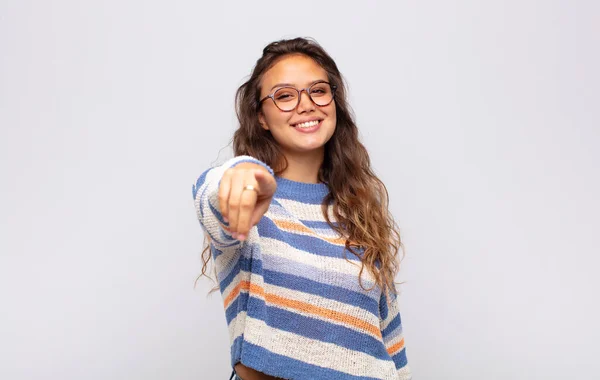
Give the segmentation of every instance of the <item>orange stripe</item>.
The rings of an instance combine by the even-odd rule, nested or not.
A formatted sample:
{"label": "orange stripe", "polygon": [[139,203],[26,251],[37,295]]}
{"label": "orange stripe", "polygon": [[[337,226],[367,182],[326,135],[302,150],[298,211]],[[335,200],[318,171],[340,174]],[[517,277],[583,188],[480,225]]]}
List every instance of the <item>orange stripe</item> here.
{"label": "orange stripe", "polygon": [[271,303],[285,306],[296,309],[303,312],[321,316],[328,319],[348,324],[369,332],[381,338],[381,332],[379,328],[365,321],[353,316],[333,310],[313,305],[302,301],[292,300],[272,294],[267,294],[266,299]]}
{"label": "orange stripe", "polygon": [[240,282],[232,289],[230,293],[224,300],[224,305],[225,309],[228,307],[231,302],[239,293],[242,282]]}
{"label": "orange stripe", "polygon": [[[227,308],[234,298],[236,298],[240,291],[242,290],[249,291],[251,286],[255,290],[250,292],[251,293],[258,293],[264,296],[261,288],[255,285],[249,283],[249,281],[240,281],[231,291],[229,295],[224,299],[224,307]],[[261,290],[257,291],[257,288]]]}
{"label": "orange stripe", "polygon": [[402,338],[399,342],[393,345],[387,349],[388,352],[391,356],[404,347],[404,338]]}
{"label": "orange stripe", "polygon": [[279,227],[286,230],[296,232],[300,232],[315,236],[334,244],[344,245],[346,238],[334,238],[326,237],[318,235],[312,230],[301,224],[283,220],[273,220],[274,223]]}
{"label": "orange stripe", "polygon": [[272,304],[279,305],[294,309],[306,313],[320,316],[330,320],[341,322],[369,332],[377,337],[381,337],[381,333],[380,328],[369,323],[359,318],[333,310],[317,306],[301,301],[293,300],[270,293],[265,293],[263,288],[255,284],[251,284],[247,281],[241,281],[231,292],[224,302],[226,308],[231,300],[236,297],[241,289],[248,290],[250,294],[256,294],[264,297],[266,301]]}

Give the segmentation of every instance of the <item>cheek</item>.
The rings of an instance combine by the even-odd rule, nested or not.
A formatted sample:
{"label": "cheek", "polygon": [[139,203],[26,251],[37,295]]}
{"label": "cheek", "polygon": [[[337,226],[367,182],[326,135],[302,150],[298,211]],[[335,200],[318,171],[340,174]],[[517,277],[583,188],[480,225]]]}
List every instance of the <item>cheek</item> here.
{"label": "cheek", "polygon": [[288,123],[290,117],[289,113],[285,113],[280,111],[274,107],[268,107],[270,109],[264,110],[264,114],[266,121],[271,128],[275,128],[284,124]]}
{"label": "cheek", "polygon": [[335,127],[337,118],[336,109],[335,105],[330,105],[331,108],[326,111],[327,114],[329,119],[332,120],[333,124],[334,128]]}

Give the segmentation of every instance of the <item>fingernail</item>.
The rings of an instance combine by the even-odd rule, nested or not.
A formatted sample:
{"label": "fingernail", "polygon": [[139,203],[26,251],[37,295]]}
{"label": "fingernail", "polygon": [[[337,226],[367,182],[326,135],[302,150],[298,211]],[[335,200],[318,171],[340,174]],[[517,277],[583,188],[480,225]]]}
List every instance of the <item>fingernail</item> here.
{"label": "fingernail", "polygon": [[245,240],[246,236],[243,234],[239,234],[237,238],[239,240],[243,240],[241,241]]}
{"label": "fingernail", "polygon": [[229,221],[227,217],[223,217],[224,222],[226,223],[230,222]]}
{"label": "fingernail", "polygon": [[234,239],[237,239],[237,235],[238,235],[236,232],[232,232],[231,234]]}

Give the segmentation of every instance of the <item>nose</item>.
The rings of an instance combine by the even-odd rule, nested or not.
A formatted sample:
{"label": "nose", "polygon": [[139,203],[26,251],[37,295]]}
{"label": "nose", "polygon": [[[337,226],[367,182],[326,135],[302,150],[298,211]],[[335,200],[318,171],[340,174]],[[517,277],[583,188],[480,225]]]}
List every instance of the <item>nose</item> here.
{"label": "nose", "polygon": [[315,105],[309,95],[308,90],[304,89],[300,91],[299,96],[297,111],[299,113],[308,112],[306,111],[314,110],[315,106]]}

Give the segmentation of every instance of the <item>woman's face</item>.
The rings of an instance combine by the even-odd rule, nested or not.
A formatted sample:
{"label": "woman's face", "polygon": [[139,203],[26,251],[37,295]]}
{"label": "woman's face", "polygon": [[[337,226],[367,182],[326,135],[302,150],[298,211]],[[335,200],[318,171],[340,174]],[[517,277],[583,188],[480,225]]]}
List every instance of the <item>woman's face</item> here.
{"label": "woman's face", "polygon": [[[262,102],[262,106],[259,112],[259,121],[264,129],[269,130],[284,152],[293,154],[323,151],[325,144],[332,136],[336,127],[336,115],[335,100],[325,106],[318,106],[310,98],[305,90],[301,94],[298,106],[291,111],[287,112],[282,111],[275,105],[273,100],[268,98]],[[317,63],[312,59],[304,55],[297,54],[283,57],[262,76],[260,100],[282,87],[290,86],[300,89],[308,88],[314,83],[320,81],[328,81],[327,72]]]}

